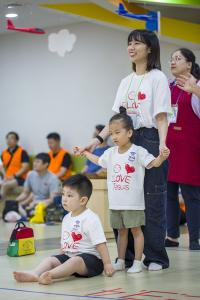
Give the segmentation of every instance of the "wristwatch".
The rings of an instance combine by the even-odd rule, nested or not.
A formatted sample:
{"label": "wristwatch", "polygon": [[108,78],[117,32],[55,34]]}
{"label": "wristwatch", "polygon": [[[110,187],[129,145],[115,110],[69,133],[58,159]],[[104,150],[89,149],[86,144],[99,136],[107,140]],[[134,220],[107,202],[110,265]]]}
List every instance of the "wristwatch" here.
{"label": "wristwatch", "polygon": [[100,141],[101,145],[104,141],[103,138],[99,135],[96,135],[96,138]]}

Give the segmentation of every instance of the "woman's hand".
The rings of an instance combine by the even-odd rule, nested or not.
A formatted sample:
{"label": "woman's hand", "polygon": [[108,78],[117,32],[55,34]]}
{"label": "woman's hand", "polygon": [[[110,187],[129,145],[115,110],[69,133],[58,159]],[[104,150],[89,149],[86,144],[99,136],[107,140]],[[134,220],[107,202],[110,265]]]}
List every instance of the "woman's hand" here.
{"label": "woman's hand", "polygon": [[75,147],[74,148],[74,154],[79,155],[86,157],[87,157],[87,153],[88,153],[90,152],[86,150],[82,150],[83,148],[77,146]]}
{"label": "woman's hand", "polygon": [[85,150],[86,150],[92,153],[96,147],[100,144],[100,142],[97,138],[93,138],[95,139],[92,139],[90,143],[85,147],[80,147],[78,146],[74,147],[73,152],[74,150],[74,154],[81,155],[83,154]]}
{"label": "woman's hand", "polygon": [[170,150],[166,147],[167,148],[163,149],[159,156],[162,161],[162,162],[168,158],[170,153]]}
{"label": "woman's hand", "polygon": [[170,153],[170,151],[168,147],[167,148],[166,144],[162,143],[164,144],[160,144],[159,148],[160,152],[160,155],[164,156],[167,154],[165,153]]}
{"label": "woman's hand", "polygon": [[[90,142],[86,147],[75,147],[74,149],[74,153],[78,155],[82,155],[82,153],[86,150],[92,153],[96,147],[100,144],[100,140],[97,138],[93,138]],[[104,129],[98,134],[102,136],[100,136],[104,141],[109,135],[109,124],[107,124],[104,128]],[[80,149],[77,152],[76,148]]]}
{"label": "woman's hand", "polygon": [[176,83],[179,88],[187,92],[192,93],[193,91],[194,86],[196,86],[196,80],[194,76],[192,74],[188,73],[187,75],[178,75],[180,76],[176,79]]}

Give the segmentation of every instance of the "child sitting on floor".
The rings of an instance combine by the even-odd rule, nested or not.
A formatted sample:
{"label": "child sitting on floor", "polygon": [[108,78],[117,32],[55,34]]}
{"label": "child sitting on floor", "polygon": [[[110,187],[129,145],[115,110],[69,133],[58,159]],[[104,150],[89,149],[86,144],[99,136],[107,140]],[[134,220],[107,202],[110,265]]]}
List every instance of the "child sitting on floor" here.
{"label": "child sitting on floor", "polygon": [[50,284],[55,279],[60,279],[72,275],[80,277],[91,277],[99,275],[104,271],[107,276],[112,276],[114,272],[110,259],[106,243],[106,239],[104,233],[100,220],[96,214],[86,207],[88,201],[92,193],[92,183],[86,176],[79,174],[68,178],[63,184],[63,189],[62,202],[63,208],[69,212],[64,218],[62,222],[61,249],[60,254],[49,257],[43,260],[34,270],[25,272],[14,272],[14,278],[19,282],[38,282],[42,284]]}

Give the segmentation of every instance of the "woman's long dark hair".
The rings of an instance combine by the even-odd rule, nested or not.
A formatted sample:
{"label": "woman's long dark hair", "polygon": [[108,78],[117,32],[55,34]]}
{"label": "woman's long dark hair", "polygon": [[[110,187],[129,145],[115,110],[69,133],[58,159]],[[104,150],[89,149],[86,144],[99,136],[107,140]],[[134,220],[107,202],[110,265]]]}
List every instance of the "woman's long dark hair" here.
{"label": "woman's long dark hair", "polygon": [[183,55],[187,62],[191,62],[192,64],[191,69],[191,73],[195,78],[199,80],[200,78],[200,67],[196,62],[196,58],[194,54],[190,49],[185,48],[181,48],[177,50],[174,52],[180,51],[182,55]]}
{"label": "woman's long dark hair", "polygon": [[[157,69],[161,70],[160,55],[160,46],[158,38],[154,32],[147,30],[135,30],[131,32],[128,37],[128,44],[134,40],[146,44],[149,49],[150,49],[150,53],[148,53],[147,60],[147,71],[151,71],[153,69]],[[134,62],[133,65],[133,70],[136,71],[136,66]]]}

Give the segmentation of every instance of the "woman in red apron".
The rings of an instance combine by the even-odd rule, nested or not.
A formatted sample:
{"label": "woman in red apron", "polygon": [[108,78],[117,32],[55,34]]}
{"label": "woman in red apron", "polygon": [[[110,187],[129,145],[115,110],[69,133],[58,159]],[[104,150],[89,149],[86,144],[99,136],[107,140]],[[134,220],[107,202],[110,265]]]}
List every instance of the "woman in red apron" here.
{"label": "woman in red apron", "polygon": [[[192,105],[192,100],[195,95],[191,93],[192,89],[187,88],[182,79],[180,82],[179,75],[186,79],[189,73],[193,75],[197,82],[200,78],[200,68],[195,62],[195,55],[188,49],[179,49],[172,54],[171,61],[171,71],[176,80],[170,84],[172,100],[172,111],[170,125],[168,130],[167,145],[170,151],[168,175],[167,200],[167,237],[165,243],[166,247],[175,247],[179,246],[178,239],[180,235],[179,228],[179,224],[180,212],[178,198],[178,192],[180,188],[186,207],[186,217],[189,234],[189,250],[200,250],[199,240],[200,220],[200,117],[194,111]],[[197,98],[198,94],[196,94],[197,101],[200,100]],[[179,85],[181,81],[183,84]],[[184,82],[191,80],[189,79]]]}

